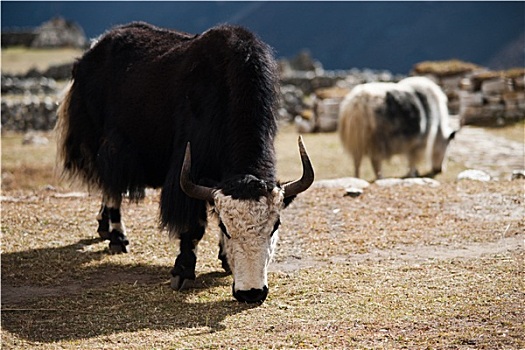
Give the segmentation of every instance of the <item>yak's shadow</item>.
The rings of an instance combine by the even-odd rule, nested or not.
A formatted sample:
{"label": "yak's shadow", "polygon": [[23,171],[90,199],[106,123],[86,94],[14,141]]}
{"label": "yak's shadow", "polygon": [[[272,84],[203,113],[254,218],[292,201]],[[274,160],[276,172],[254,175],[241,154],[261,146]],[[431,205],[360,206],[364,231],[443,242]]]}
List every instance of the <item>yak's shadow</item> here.
{"label": "yak's shadow", "polygon": [[147,329],[160,330],[195,330],[201,332],[212,332],[223,328],[221,323],[225,318],[256,306],[244,304],[234,301],[230,293],[218,292],[214,287],[229,286],[231,282],[225,272],[214,272],[198,275],[192,289],[177,293],[170,289],[168,281],[169,267],[156,265],[121,265],[110,263],[95,263],[108,254],[102,250],[90,250],[79,253],[79,249],[101,241],[97,239],[80,241],[72,245],[2,254],[2,329],[28,340],[46,343],[94,337],[121,332],[130,332]]}

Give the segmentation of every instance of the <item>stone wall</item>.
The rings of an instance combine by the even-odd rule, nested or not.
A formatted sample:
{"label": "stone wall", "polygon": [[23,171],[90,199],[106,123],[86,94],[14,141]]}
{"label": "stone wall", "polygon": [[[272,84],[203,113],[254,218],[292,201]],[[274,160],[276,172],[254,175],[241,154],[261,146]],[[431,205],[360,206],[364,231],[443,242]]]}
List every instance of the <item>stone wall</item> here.
{"label": "stone wall", "polygon": [[462,125],[478,125],[499,126],[525,119],[525,69],[514,75],[509,75],[489,72],[476,74],[465,78],[461,81],[459,94],[460,116],[460,121]]}
{"label": "stone wall", "polygon": [[2,94],[1,111],[1,120],[2,130],[19,131],[41,130],[43,131],[53,129],[56,122],[56,113],[59,101],[65,82],[59,83],[54,79],[40,75],[36,76],[34,72],[35,77],[5,76],[1,76],[1,90]]}
{"label": "stone wall", "polygon": [[[303,54],[293,65],[280,61],[281,72],[279,117],[283,122],[295,123],[300,132],[331,132],[337,129],[339,105],[346,94],[356,85],[376,81],[398,81],[405,76],[396,76],[387,71],[360,70],[356,69],[345,71],[325,71],[317,61],[308,62],[308,57]],[[491,72],[476,66],[475,68],[445,73],[426,71],[414,71],[413,74],[424,75],[434,80],[443,88],[449,99],[449,109],[452,114],[458,114],[462,125],[488,125],[495,126],[525,119],[525,68],[506,72]],[[22,76],[2,76],[2,129],[19,131],[38,130],[49,130],[54,127],[59,98],[66,81],[70,78],[72,63],[63,65],[53,66],[43,72],[33,70]],[[294,68],[302,67],[300,71]]]}
{"label": "stone wall", "polygon": [[449,99],[448,105],[450,114],[459,115],[461,125],[496,126],[501,126],[525,119],[525,92],[524,88],[525,76],[525,69],[520,69],[504,72],[498,72],[482,69],[466,73],[442,77],[431,74],[425,75],[440,85]]}
{"label": "stone wall", "polygon": [[459,115],[461,125],[499,126],[525,119],[525,93],[524,89],[525,79],[525,68],[517,68],[505,71],[492,71],[471,63],[454,60],[448,61],[424,62],[415,65],[412,74],[427,76],[441,86],[450,101],[448,105],[450,114]]}
{"label": "stone wall", "polygon": [[1,100],[1,118],[2,130],[21,131],[39,130],[44,131],[53,129],[56,123],[56,113],[58,105],[57,100],[50,97],[41,98],[34,96],[29,96],[18,102]]}
{"label": "stone wall", "polygon": [[[485,68],[472,64],[455,60],[450,61],[424,62],[416,65],[411,75],[425,76],[436,82],[443,90],[448,98],[448,107],[450,115],[458,115],[461,125],[496,126],[504,125],[525,119],[525,68],[518,68],[507,71],[491,71]],[[319,81],[319,69],[315,74],[310,71],[310,83],[303,82],[294,86],[300,88],[305,96],[310,96],[311,103],[302,105],[302,112],[296,115],[295,122],[300,132],[329,132],[337,129],[339,104],[347,93],[358,84],[376,81],[387,81],[395,82],[401,80],[404,76],[394,76],[387,72],[379,72],[368,70],[361,71],[354,69],[349,71],[338,72],[335,79],[321,86],[314,84],[315,80]],[[322,70],[320,74],[327,74]]]}

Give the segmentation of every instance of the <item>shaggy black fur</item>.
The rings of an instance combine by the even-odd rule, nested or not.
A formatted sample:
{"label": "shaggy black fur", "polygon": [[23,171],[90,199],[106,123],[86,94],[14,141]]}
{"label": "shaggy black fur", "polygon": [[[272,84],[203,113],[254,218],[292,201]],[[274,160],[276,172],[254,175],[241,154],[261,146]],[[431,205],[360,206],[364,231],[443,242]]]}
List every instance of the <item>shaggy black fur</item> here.
{"label": "shaggy black fur", "polygon": [[421,118],[426,118],[423,112],[418,106],[416,101],[417,97],[416,95],[408,92],[393,89],[386,93],[384,112],[378,115],[382,116],[387,119],[392,128],[390,136],[395,137],[405,137],[405,138],[417,136],[421,133],[420,126],[420,122]]}
{"label": "shaggy black fur", "polygon": [[[275,184],[275,158],[273,142],[277,127],[275,115],[277,78],[276,65],[270,48],[247,30],[239,27],[224,25],[209,30],[200,35],[195,35],[157,28],[145,23],[133,23],[110,30],[75,64],[72,84],[62,117],[62,151],[65,169],[90,183],[101,187],[105,193],[115,198],[128,191],[132,199],[142,199],[145,187],[162,187],[161,204],[161,225],[168,228],[172,234],[182,234],[200,226],[199,221],[206,220],[205,203],[188,197],[182,191],[179,185],[180,174],[186,143],[190,140],[192,149],[192,179],[198,183],[205,178],[222,185],[238,198],[253,198],[252,189],[257,187],[255,195],[262,194]],[[252,179],[256,185],[237,190],[233,188],[238,178]]]}
{"label": "shaggy black fur", "polygon": [[222,183],[217,187],[221,188],[224,195],[230,196],[234,199],[257,199],[263,196],[266,196],[272,191],[276,184],[273,182],[263,181],[252,175],[238,175]]}

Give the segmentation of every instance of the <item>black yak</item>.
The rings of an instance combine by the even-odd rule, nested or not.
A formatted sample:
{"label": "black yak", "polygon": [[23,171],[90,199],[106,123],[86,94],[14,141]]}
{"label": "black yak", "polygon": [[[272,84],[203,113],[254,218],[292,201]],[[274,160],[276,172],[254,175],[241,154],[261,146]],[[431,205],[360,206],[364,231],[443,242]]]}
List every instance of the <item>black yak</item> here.
{"label": "black yak", "polygon": [[126,252],[128,243],[120,216],[120,203],[126,193],[133,201],[142,199],[146,187],[161,188],[160,223],[174,237],[180,239],[180,252],[171,271],[173,288],[178,290],[186,287],[187,282],[195,279],[196,250],[207,225],[207,204],[217,217],[221,231],[219,256],[225,268],[233,273],[233,296],[242,302],[263,302],[268,294],[267,269],[277,240],[280,212],[297,194],[306,190],[313,182],[314,173],[306,151],[299,140],[304,175],[298,180],[281,185],[276,179],[274,140],[277,129],[276,117],[277,81],[276,65],[270,48],[253,34],[241,27],[222,25],[196,35],[158,28],[145,23],[134,23],[115,28],[103,35],[74,65],[72,85],[59,110],[59,155],[67,172],[102,190],[103,200],[98,219],[100,236],[110,240],[110,249],[115,252]]}

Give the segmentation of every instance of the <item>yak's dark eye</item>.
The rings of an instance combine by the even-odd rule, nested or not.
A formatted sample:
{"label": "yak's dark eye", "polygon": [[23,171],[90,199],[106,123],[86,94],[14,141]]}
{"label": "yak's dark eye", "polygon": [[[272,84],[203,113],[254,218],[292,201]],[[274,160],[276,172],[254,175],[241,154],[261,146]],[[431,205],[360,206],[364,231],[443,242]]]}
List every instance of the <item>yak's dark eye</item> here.
{"label": "yak's dark eye", "polygon": [[231,239],[231,237],[227,231],[226,227],[225,226],[222,222],[222,220],[219,224],[219,226],[224,235],[228,238]]}
{"label": "yak's dark eye", "polygon": [[280,219],[278,219],[275,224],[272,230],[272,235],[277,231],[280,225],[281,224]]}

